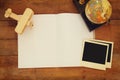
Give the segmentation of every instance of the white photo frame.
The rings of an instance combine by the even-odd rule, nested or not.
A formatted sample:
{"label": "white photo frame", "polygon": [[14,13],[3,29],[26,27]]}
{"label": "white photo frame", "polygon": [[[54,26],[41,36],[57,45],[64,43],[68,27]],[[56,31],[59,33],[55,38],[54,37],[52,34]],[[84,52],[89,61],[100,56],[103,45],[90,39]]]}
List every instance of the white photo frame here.
{"label": "white photo frame", "polygon": [[109,48],[111,43],[111,52],[110,50],[111,53],[108,52],[108,54],[112,54],[110,56],[110,62],[107,61],[106,66],[106,68],[111,68],[112,66],[112,62],[113,50],[114,42],[106,41],[101,40],[91,39],[91,41],[99,42],[100,43],[109,44]]}
{"label": "white photo frame", "polygon": [[[87,67],[101,70],[106,70],[107,59],[108,53],[108,49],[109,45],[107,44],[100,43],[91,41],[89,40],[85,40],[83,45],[83,49],[81,59],[81,62],[80,62],[83,67]],[[91,43],[99,45],[104,46],[107,48],[106,51],[105,62],[104,63],[106,64],[97,63],[89,61],[86,61],[82,59],[84,56],[83,57],[84,52],[85,42]]]}

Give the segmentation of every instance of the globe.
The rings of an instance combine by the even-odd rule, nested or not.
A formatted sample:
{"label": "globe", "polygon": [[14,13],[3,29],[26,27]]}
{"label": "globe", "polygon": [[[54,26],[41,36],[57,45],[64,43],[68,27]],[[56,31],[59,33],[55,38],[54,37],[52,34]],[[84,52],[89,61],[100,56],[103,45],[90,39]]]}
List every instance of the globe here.
{"label": "globe", "polygon": [[107,1],[109,0],[90,0],[86,5],[85,9],[85,13],[88,19],[92,22],[96,24],[101,24],[107,22],[110,18],[112,12],[112,8],[109,2]]}

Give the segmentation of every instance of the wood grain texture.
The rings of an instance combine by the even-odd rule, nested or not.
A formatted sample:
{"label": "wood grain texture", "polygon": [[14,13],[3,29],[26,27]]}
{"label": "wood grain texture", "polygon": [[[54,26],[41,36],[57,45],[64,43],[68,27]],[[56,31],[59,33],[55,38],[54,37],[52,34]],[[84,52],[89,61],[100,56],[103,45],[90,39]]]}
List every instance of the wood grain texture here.
{"label": "wood grain texture", "polygon": [[14,30],[17,24],[17,23],[18,22],[14,21],[10,20],[12,21],[0,21],[0,40],[3,39],[1,40],[5,39],[4,40],[17,39],[17,34],[15,32],[15,30]]}
{"label": "wood grain texture", "polygon": [[17,55],[16,56],[18,55],[17,46],[17,40],[0,40],[0,56],[11,56],[9,55],[13,56]]}
{"label": "wood grain texture", "polygon": [[0,56],[0,80],[35,80],[36,79],[35,70],[36,69],[18,69],[18,60],[17,56]]}
{"label": "wood grain texture", "polygon": [[76,8],[72,2],[72,0],[0,0],[0,80],[120,80],[120,62],[119,64],[120,58],[120,16],[119,17],[120,9],[120,0],[109,0],[111,3],[113,8],[113,12],[110,24],[105,25],[95,30],[95,38],[109,41],[113,41],[114,43],[113,61],[112,68],[105,71],[96,70],[82,67],[60,68],[46,68],[40,69],[42,68],[34,69],[35,68],[27,69],[18,69],[18,54],[17,45],[18,47],[17,40],[17,35],[14,31],[17,22],[11,19],[6,19],[4,18],[4,14],[5,10],[9,7],[13,9],[13,13],[14,12],[18,14],[22,14],[27,6],[33,9],[36,15],[37,14],[49,14],[68,13],[78,13],[77,9]]}
{"label": "wood grain texture", "polygon": [[95,35],[96,39],[107,40],[105,41],[110,41],[114,42],[114,48],[113,51],[114,49],[114,54],[117,53],[119,53],[120,55],[120,49],[119,51],[120,47],[120,20],[112,20],[110,23],[103,26],[95,30]]}
{"label": "wood grain texture", "polygon": [[[3,16],[5,12],[5,11],[8,7],[13,9],[14,12],[18,14],[22,14],[26,8],[27,7],[32,8],[35,13],[36,14],[40,13],[38,14],[47,13],[45,14],[49,13],[53,14],[54,13],[65,13],[63,12],[70,13],[74,13],[72,12],[76,13],[78,12],[73,3],[72,0],[1,0],[0,3],[0,10],[1,14],[0,16],[0,20],[5,20],[5,18]],[[113,11],[112,18],[110,19],[120,19],[119,13],[120,11],[120,0],[109,0],[112,5]]]}

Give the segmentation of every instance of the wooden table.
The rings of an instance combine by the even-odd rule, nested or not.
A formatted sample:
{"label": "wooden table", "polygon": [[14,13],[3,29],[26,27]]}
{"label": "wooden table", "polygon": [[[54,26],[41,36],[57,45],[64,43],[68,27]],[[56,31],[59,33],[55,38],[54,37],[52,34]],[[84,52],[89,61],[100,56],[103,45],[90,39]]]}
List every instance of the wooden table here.
{"label": "wooden table", "polygon": [[119,17],[120,11],[120,0],[108,0],[111,2],[113,9],[113,13],[112,15],[110,24],[105,25],[95,30],[96,38],[96,39],[100,39],[104,40],[113,41],[114,43],[113,61],[113,65],[111,69],[107,69],[106,71],[103,71],[86,68],[81,67],[73,68],[75,67],[69,68],[53,68],[39,69],[41,68],[36,69],[30,68],[32,69],[18,69],[18,52],[17,45],[18,47],[17,40],[17,35],[14,31],[14,29],[16,25],[16,21],[15,21],[11,19],[5,19],[3,15],[4,15],[5,10],[10,7],[11,8],[14,10],[12,11],[18,14],[22,14],[24,12],[25,8],[29,7],[33,9],[36,15],[37,14],[48,14],[66,13],[78,13],[78,12],[72,1],[73,0],[0,0],[0,80],[120,80],[120,37],[120,15]]}

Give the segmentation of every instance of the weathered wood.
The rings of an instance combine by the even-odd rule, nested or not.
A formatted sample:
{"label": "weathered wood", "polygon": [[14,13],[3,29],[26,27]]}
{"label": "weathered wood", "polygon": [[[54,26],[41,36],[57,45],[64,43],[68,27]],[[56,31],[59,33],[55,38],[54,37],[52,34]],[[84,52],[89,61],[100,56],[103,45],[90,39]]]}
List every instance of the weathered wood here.
{"label": "weathered wood", "polygon": [[72,2],[72,0],[0,0],[0,80],[120,80],[120,62],[119,64],[120,58],[120,34],[120,15],[119,17],[120,9],[120,0],[108,0],[111,2],[113,9],[112,19],[109,25],[105,25],[95,30],[96,39],[100,39],[104,40],[113,41],[114,43],[113,63],[113,65],[111,69],[108,69],[105,71],[96,70],[82,67],[78,67],[74,68],[75,67],[69,68],[49,68],[39,69],[41,68],[36,69],[32,68],[33,69],[18,69],[18,52],[17,45],[18,47],[17,40],[17,35],[14,30],[17,22],[10,19],[5,19],[4,16],[4,11],[9,7],[13,9],[13,13],[14,12],[18,14],[23,14],[24,10],[28,7],[32,8],[34,10],[35,14],[46,14],[69,13],[78,13],[77,9],[76,8]]}
{"label": "weathered wood", "polygon": [[114,54],[113,57],[113,65],[111,69],[107,69],[106,71],[97,70],[88,68],[78,67],[74,68],[76,67],[72,68],[54,68],[40,69],[36,69],[36,75],[38,80],[47,80],[45,79],[52,80],[58,80],[62,79],[63,80],[63,79],[68,80],[75,80],[73,79],[80,80],[119,80],[120,78],[119,79],[120,73],[119,75],[120,71],[120,63],[118,62],[120,55],[120,54]]}
{"label": "weathered wood", "polygon": [[110,41],[114,42],[114,50],[113,48],[114,52],[115,53],[119,53],[120,55],[120,49],[119,51],[120,47],[120,21],[118,20],[113,20],[109,23],[111,24],[106,24],[106,25],[95,30],[95,35],[96,39],[98,39]]}
{"label": "weathered wood", "polygon": [[18,69],[18,60],[17,56],[0,56],[0,80],[36,80],[35,69]]}
{"label": "weathered wood", "polygon": [[18,49],[17,44],[17,40],[0,40],[0,56],[8,56],[12,55],[13,56],[18,55]]}
{"label": "weathered wood", "polygon": [[12,39],[17,39],[17,34],[15,32],[16,21],[0,21],[0,40],[4,40],[9,39],[7,40]]}
{"label": "weathered wood", "polygon": [[[73,13],[78,13],[78,12],[73,3],[72,0],[34,0],[36,1],[32,0],[6,0],[8,1],[4,0],[1,0],[0,3],[0,10],[1,14],[0,16],[0,20],[5,20],[4,16],[3,16],[6,9],[10,7],[11,8],[12,8],[14,12],[18,14],[22,14],[27,7],[32,8],[34,10],[35,14],[41,14],[46,13],[44,14],[50,13],[48,14],[53,13],[51,14],[55,13],[53,14],[60,13],[64,13],[62,12],[67,13],[71,13],[75,12]],[[112,5],[113,9],[112,19],[120,19],[119,13],[120,11],[119,4],[120,6],[120,0],[109,0]]]}
{"label": "weathered wood", "polygon": [[76,67],[68,68],[52,68],[36,69],[19,69],[17,68],[18,64],[18,60],[17,56],[0,56],[0,80],[27,80],[25,79],[34,80],[59,80],[63,79],[70,80],[76,79],[77,80],[89,80],[87,79],[92,80],[119,80],[120,72],[120,64],[118,60],[119,60],[120,54],[114,54],[113,57],[113,64],[112,69],[108,69],[105,71],[96,70],[87,68],[78,67],[74,68]]}
{"label": "weathered wood", "polygon": [[112,15],[111,19],[117,20],[120,19],[120,0],[109,0],[107,1],[111,1],[110,2],[112,6]]}
{"label": "weathered wood", "polygon": [[0,56],[0,68],[15,67],[17,67],[18,63],[18,62],[17,58],[18,60],[17,56]]}

